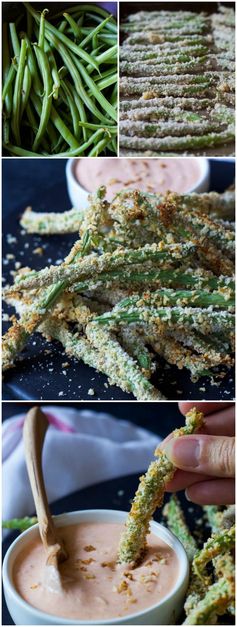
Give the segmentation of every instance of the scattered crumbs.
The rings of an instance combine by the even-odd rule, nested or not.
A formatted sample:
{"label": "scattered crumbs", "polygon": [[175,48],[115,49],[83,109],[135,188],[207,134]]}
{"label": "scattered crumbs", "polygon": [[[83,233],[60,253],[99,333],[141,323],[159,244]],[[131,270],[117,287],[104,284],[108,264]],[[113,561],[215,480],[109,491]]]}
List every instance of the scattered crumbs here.
{"label": "scattered crumbs", "polygon": [[201,387],[198,389],[202,392],[205,392],[206,390],[205,386]]}
{"label": "scattered crumbs", "polygon": [[10,316],[6,313],[2,313],[2,321],[4,322],[8,322],[10,320]]}
{"label": "scattered crumbs", "polygon": [[92,545],[86,545],[84,548],[85,551],[88,552],[94,551],[97,549]]}
{"label": "scattered crumbs", "polygon": [[108,383],[106,382],[105,381],[104,386],[107,390],[108,388]]}
{"label": "scattered crumbs", "polygon": [[62,373],[65,377],[67,374],[66,370],[63,370]]}
{"label": "scattered crumbs", "polygon": [[39,586],[39,584],[33,584],[29,587],[32,589],[33,589],[33,590],[38,588]]}
{"label": "scattered crumbs", "polygon": [[22,264],[20,263],[22,262],[16,261],[15,264],[15,268],[16,270],[20,269]]}
{"label": "scattered crumbs", "polygon": [[183,393],[183,391],[181,390],[177,390],[177,394],[182,395]]}
{"label": "scattered crumbs", "polygon": [[113,569],[113,571],[115,566],[114,562],[105,561],[101,563],[101,565],[103,568],[107,567]]}
{"label": "scattered crumbs", "polygon": [[11,235],[12,234],[7,234],[6,237],[7,238],[7,242],[8,244],[12,244],[17,242],[17,238]]}
{"label": "scattered crumbs", "polygon": [[15,259],[15,255],[11,254],[13,253],[8,253],[7,255],[6,253],[6,257],[8,260],[12,260]]}
{"label": "scattered crumbs", "polygon": [[26,249],[30,248],[29,247],[29,242],[25,242],[24,247]]}
{"label": "scattered crumbs", "polygon": [[88,393],[89,396],[94,396],[95,394],[95,392],[93,388],[89,388]]}
{"label": "scattered crumbs", "polygon": [[128,592],[129,588],[129,586],[126,580],[122,580],[124,581],[121,581],[118,587],[115,586],[116,592],[120,593],[127,592]]}
{"label": "scattered crumbs", "polygon": [[92,558],[87,558],[89,559],[80,559],[79,562],[85,565],[88,565],[96,561]]}
{"label": "scattered crumbs", "polygon": [[39,256],[43,255],[43,249],[42,247],[38,247],[36,248],[32,251],[33,253],[33,254],[37,255],[41,255]]}
{"label": "scattered crumbs", "polygon": [[62,362],[62,367],[65,368],[69,367],[70,366],[69,362],[64,362],[63,364]]}
{"label": "scattered crumbs", "polygon": [[90,580],[88,579],[94,579],[97,577],[93,574],[86,574],[85,576],[85,580],[86,579]]}
{"label": "scattered crumbs", "polygon": [[63,390],[62,392],[61,390],[58,394],[59,397],[62,397],[64,394]]}
{"label": "scattered crumbs", "polygon": [[117,493],[118,496],[123,496],[124,494],[124,490],[118,490]]}

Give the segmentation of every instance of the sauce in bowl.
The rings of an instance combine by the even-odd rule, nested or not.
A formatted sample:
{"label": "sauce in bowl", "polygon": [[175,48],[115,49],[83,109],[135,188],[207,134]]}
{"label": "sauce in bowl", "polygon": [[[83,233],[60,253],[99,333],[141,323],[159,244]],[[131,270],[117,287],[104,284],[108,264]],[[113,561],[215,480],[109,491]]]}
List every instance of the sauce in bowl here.
{"label": "sauce in bowl", "polygon": [[95,191],[102,185],[107,186],[107,199],[111,200],[117,192],[123,188],[132,189],[136,189],[153,193],[159,192],[161,193],[168,190],[182,193],[190,191],[200,179],[201,175],[201,168],[197,158],[182,159],[178,158],[142,159],[111,158],[87,159],[75,159],[74,171],[76,178],[80,184],[86,191],[91,192]]}
{"label": "sauce in bowl", "polygon": [[63,539],[70,558],[60,565],[60,569],[63,585],[63,593],[58,594],[48,589],[45,580],[45,553],[39,536],[35,539],[30,541],[27,545],[17,556],[14,564],[13,575],[14,583],[17,591],[28,603],[42,611],[69,619],[88,620],[101,620],[120,617],[139,612],[156,604],[169,594],[175,586],[179,573],[179,561],[175,551],[155,534],[149,534],[147,551],[141,564],[132,570],[128,565],[117,564],[117,550],[123,527],[121,523],[82,523],[59,528],[59,532]]}

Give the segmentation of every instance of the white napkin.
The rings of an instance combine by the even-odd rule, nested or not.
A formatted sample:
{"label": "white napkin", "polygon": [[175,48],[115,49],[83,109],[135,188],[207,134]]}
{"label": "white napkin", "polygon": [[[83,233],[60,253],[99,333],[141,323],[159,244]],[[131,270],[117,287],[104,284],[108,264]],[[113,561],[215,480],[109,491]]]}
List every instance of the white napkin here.
{"label": "white napkin", "polygon": [[[43,406],[43,410],[48,415],[50,426],[46,434],[43,455],[43,467],[48,498],[50,503],[74,491],[105,480],[128,474],[144,471],[147,467],[153,455],[154,450],[160,439],[154,434],[136,426],[126,421],[122,421],[105,413],[88,410],[77,410],[63,406]],[[25,465],[22,432],[24,413],[3,422],[3,519],[30,515],[34,510],[34,505]]]}

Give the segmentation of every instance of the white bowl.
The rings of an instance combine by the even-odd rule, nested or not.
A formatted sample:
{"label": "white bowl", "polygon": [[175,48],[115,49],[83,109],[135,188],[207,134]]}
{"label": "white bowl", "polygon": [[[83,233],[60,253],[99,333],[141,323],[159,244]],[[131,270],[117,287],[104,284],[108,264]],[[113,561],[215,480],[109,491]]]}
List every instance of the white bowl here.
{"label": "white bowl", "polygon": [[[67,188],[71,203],[74,208],[80,211],[85,211],[88,206],[88,196],[90,192],[86,190],[81,185],[77,179],[75,173],[75,165],[77,160],[76,158],[68,159],[66,166],[66,174]],[[210,172],[210,167],[209,160],[206,158],[196,157],[199,161],[200,169],[200,177],[193,187],[188,190],[187,189],[188,193],[194,192],[199,193],[207,192],[209,188]],[[90,168],[90,164],[95,159],[86,157],[86,160],[88,169]],[[188,160],[188,157],[182,159]]]}
{"label": "white bowl", "polygon": [[[64,618],[48,614],[35,608],[25,601],[16,590],[13,581],[12,573],[15,559],[21,550],[27,545],[28,541],[33,539],[38,531],[38,525],[35,525],[20,535],[12,544],[6,554],[3,564],[3,582],[6,601],[9,611],[15,624],[20,625],[115,625],[166,625],[170,624],[174,625],[182,609],[189,578],[189,566],[186,553],[182,545],[172,533],[160,524],[151,522],[151,531],[169,545],[175,551],[179,561],[179,571],[176,584],[171,592],[157,604],[141,612],[119,618],[111,619],[97,622],[93,621],[68,620]],[[85,522],[101,522],[124,523],[127,517],[127,512],[111,510],[87,510],[67,513],[54,517],[56,527]]]}

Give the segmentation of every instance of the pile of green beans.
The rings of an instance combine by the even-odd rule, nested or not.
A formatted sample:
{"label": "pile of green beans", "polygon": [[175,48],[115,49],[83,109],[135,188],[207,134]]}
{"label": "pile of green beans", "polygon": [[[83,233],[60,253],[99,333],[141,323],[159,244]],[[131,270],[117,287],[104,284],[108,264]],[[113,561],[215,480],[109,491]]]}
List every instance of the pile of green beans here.
{"label": "pile of green beans", "polygon": [[3,147],[10,155],[23,156],[58,156],[67,157],[78,156],[117,155],[117,25],[113,16],[99,6],[92,4],[81,4],[70,7],[56,15],[51,15],[50,10],[44,9],[41,14],[27,2],[24,2],[25,11],[15,22],[3,24],[3,88],[2,92],[3,112]]}

